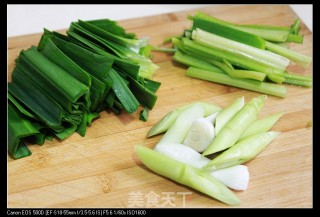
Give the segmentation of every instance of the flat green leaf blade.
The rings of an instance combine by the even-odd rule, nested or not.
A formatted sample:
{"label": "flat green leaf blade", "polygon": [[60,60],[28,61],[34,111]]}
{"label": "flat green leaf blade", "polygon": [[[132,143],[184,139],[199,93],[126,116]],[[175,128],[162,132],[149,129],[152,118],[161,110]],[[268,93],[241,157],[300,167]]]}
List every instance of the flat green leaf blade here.
{"label": "flat green leaf blade", "polygon": [[[53,41],[49,38],[50,39],[46,40],[46,44],[42,45],[40,50],[38,45],[38,50],[46,57],[50,60],[58,65],[82,83],[87,86],[90,87],[91,83],[91,80],[88,74],[78,65],[67,56],[55,45]],[[41,44],[41,40],[40,43],[38,44]]]}
{"label": "flat green leaf blade", "polygon": [[137,110],[139,103],[126,84],[123,79],[115,70],[111,69],[109,74],[108,75],[108,76],[112,82],[112,89],[117,97],[118,97],[121,103],[124,107],[126,111],[130,114]]}
{"label": "flat green leaf blade", "polygon": [[193,30],[197,28],[199,28],[203,30],[223,37],[236,41],[255,47],[262,49],[265,49],[265,41],[259,37],[255,35],[249,33],[232,27],[233,26],[223,24],[216,22],[206,20],[195,17],[193,20],[193,24],[192,28]]}
{"label": "flat green leaf blade", "polygon": [[157,95],[156,95],[138,82],[129,76],[128,76],[127,80],[128,79],[130,83],[130,89],[139,102],[141,104],[145,106],[150,109],[154,109],[153,108],[157,100]]}
{"label": "flat green leaf blade", "polygon": [[100,54],[109,58],[113,58],[114,60],[114,66],[130,74],[131,77],[137,78],[139,71],[140,66],[129,61],[130,60],[122,59],[120,58],[110,53],[109,53],[100,46],[87,39],[80,35],[74,32],[68,31],[68,35],[80,44],[81,44],[86,47],[89,48],[98,54]]}
{"label": "flat green leaf blade", "polygon": [[127,46],[127,47],[140,45],[139,44],[139,40],[135,39],[131,39],[125,38],[121,36],[117,35],[115,35],[98,26],[92,24],[92,23],[80,20],[78,20],[78,24],[85,29],[94,34],[106,40],[111,41],[120,45]]}
{"label": "flat green leaf blade", "polygon": [[97,54],[87,49],[81,47],[73,43],[69,42],[63,40],[53,36],[52,40],[61,51],[62,51],[71,59],[81,67],[89,73],[100,79],[105,78],[108,72],[108,71],[114,62],[114,58],[99,54]]}
{"label": "flat green leaf blade", "polygon": [[127,33],[124,28],[117,24],[117,22],[109,19],[97,19],[99,20],[94,20],[86,21],[89,23],[95,26],[99,27],[104,30],[110,32],[115,35],[116,35],[130,39],[136,39],[136,35],[133,33]]}
{"label": "flat green leaf blade", "polygon": [[31,122],[27,119],[9,102],[8,105],[8,150],[10,155],[15,159],[17,159],[25,157],[31,155],[31,152],[27,147],[22,140],[22,139],[39,133],[39,131],[33,126]]}
{"label": "flat green leaf blade", "polygon": [[14,96],[27,108],[40,120],[47,126],[52,129],[58,131],[61,129],[62,119],[62,114],[63,110],[60,105],[49,96],[38,86],[30,79],[25,75],[21,69],[18,63],[17,66],[14,70],[12,74],[12,82],[8,84],[8,89],[10,93]]}
{"label": "flat green leaf blade", "polygon": [[[9,88],[8,89],[8,94],[7,96],[11,103],[24,115],[28,117],[32,118],[36,120],[39,120],[36,116],[27,110],[15,97],[10,93]],[[12,84],[10,83],[8,83],[8,87]]]}
{"label": "flat green leaf blade", "polygon": [[73,104],[80,100],[83,100],[82,96],[89,94],[89,88],[76,79],[67,72],[57,65],[52,62],[39,52],[34,47],[25,51],[22,51],[18,59],[24,66],[28,67],[28,71],[32,71],[32,73],[28,73],[28,76],[35,82],[45,91],[56,101],[69,112],[78,112],[73,110]]}
{"label": "flat green leaf blade", "polygon": [[146,79],[143,79],[143,84],[145,88],[154,93],[156,93],[156,91],[160,88],[161,84],[161,82],[153,81],[155,80],[148,79],[144,78]]}

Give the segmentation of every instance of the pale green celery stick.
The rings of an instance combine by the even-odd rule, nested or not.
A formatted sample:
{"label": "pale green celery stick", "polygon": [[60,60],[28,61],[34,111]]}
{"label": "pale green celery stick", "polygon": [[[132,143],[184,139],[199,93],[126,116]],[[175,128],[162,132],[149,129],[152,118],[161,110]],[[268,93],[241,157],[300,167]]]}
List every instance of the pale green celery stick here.
{"label": "pale green celery stick", "polygon": [[295,34],[299,34],[299,32],[301,28],[300,23],[300,19],[296,18],[294,22],[291,26],[290,29],[290,33]]}
{"label": "pale green celery stick", "polygon": [[302,44],[303,42],[304,37],[303,35],[289,34],[287,40],[287,42],[293,42]]}
{"label": "pale green celery stick", "polygon": [[230,148],[219,155],[215,158],[209,163],[203,167],[204,170],[208,170],[213,171],[241,164],[248,161],[252,159],[265,149],[266,147],[274,138],[280,134],[280,132],[271,131],[267,132],[264,132],[252,135],[243,139]]}
{"label": "pale green celery stick", "polygon": [[[217,48],[227,52],[234,53],[240,56],[248,57],[252,60],[262,65],[266,65],[275,69],[279,69],[282,73],[289,64],[290,60],[280,55],[260,49],[241,43],[225,38],[219,36],[211,33],[206,32],[200,29],[197,29],[192,31],[192,39],[196,42],[205,46],[212,48]],[[266,45],[267,47],[267,42]]]}
{"label": "pale green celery stick", "polygon": [[283,84],[284,83],[291,84],[299,86],[310,87],[312,87],[312,81],[298,80],[290,78],[284,78]]}
{"label": "pale green celery stick", "polygon": [[[222,62],[215,60],[210,60],[209,62],[219,67],[231,77],[236,78],[246,78],[255,80],[262,81],[265,79],[266,75],[265,73],[255,71],[245,70],[240,70],[234,69],[232,65],[228,62],[226,61]],[[195,67],[205,69],[206,68],[200,67],[196,65],[192,65]],[[207,69],[208,70],[212,71],[211,69],[207,68]]]}
{"label": "pale green celery stick", "polygon": [[273,74],[268,74],[267,77],[270,80],[276,83],[285,83],[290,84],[307,87],[311,87],[312,85],[312,78],[307,76],[298,75],[290,73],[284,72],[285,73]]}
{"label": "pale green celery stick", "polygon": [[160,140],[159,143],[163,143],[167,142],[178,143],[182,144],[184,140],[188,133],[193,121],[198,118],[200,118],[204,117],[204,110],[199,104],[195,104],[180,113],[177,118],[173,125],[170,127]]}
{"label": "pale green celery stick", "polygon": [[174,123],[177,118],[181,112],[193,105],[196,104],[196,103],[202,106],[202,107],[204,110],[204,116],[206,117],[212,114],[221,110],[221,107],[211,104],[203,102],[198,102],[194,103],[192,103],[190,104],[184,105],[170,112],[166,115],[152,127],[149,131],[147,135],[147,137],[150,137],[167,131]]}
{"label": "pale green celery stick", "polygon": [[266,49],[283,56],[293,61],[294,62],[303,66],[306,67],[312,62],[312,58],[310,57],[294,51],[283,47],[276,44],[270,42],[266,42]]}
{"label": "pale green celery stick", "polygon": [[306,76],[295,74],[294,74],[291,72],[286,71],[283,73],[278,75],[284,76],[283,77],[297,80],[306,81],[310,81],[310,82],[312,81],[312,77]]}
{"label": "pale green celery stick", "polygon": [[224,59],[221,61],[225,64],[227,64],[225,65],[231,69],[235,69],[234,68],[231,63]]}
{"label": "pale green celery stick", "polygon": [[275,26],[267,25],[251,24],[242,24],[238,25],[240,24],[236,25],[240,27],[253,28],[258,29],[273,30],[279,30],[286,31],[290,32],[290,27],[284,26]]}
{"label": "pale green celery stick", "polygon": [[236,99],[234,102],[220,112],[216,118],[215,127],[215,134],[217,135],[220,131],[225,125],[235,114],[241,110],[245,103],[244,97],[243,97]]}
{"label": "pale green celery stick", "polygon": [[267,77],[269,80],[275,83],[280,84],[284,82],[285,78],[283,76],[276,74],[268,74]]}
{"label": "pale green celery stick", "polygon": [[264,39],[269,41],[280,42],[286,42],[289,34],[289,32],[288,30],[284,30],[276,29],[278,30],[270,29],[254,28],[250,27],[240,26],[236,26],[232,27],[249,33],[250,33],[258,36]]}
{"label": "pale green celery stick", "polygon": [[[220,68],[225,72],[231,76],[232,72],[233,69],[234,71],[234,67],[229,62],[224,60],[225,61],[220,62],[222,61],[214,60],[207,60],[211,63],[216,66]],[[197,68],[199,68],[198,66]]]}
{"label": "pale green celery stick", "polygon": [[254,61],[251,57],[240,55],[231,51],[228,51],[217,48],[208,47],[200,44],[192,40],[186,38],[182,38],[181,42],[176,40],[173,42],[177,45],[178,49],[191,55],[200,58],[204,59],[208,61],[209,59],[214,60],[222,61],[226,59],[231,63],[236,66],[247,69],[254,70],[266,73],[281,73],[282,70],[275,68],[270,68],[270,66],[265,65],[260,62]]}
{"label": "pale green celery stick", "polygon": [[275,44],[277,44],[277,45],[287,48],[289,48],[289,43],[287,42],[280,42]]}
{"label": "pale green celery stick", "polygon": [[286,27],[275,26],[257,25],[237,25],[237,24],[218,19],[202,12],[197,12],[195,16],[195,18],[196,18],[209,21],[215,23],[219,23],[219,24],[227,26],[240,30],[256,35],[266,40],[271,40],[269,39],[282,41],[285,39],[289,32],[290,28]]}
{"label": "pale green celery stick", "polygon": [[239,70],[235,69],[232,74],[229,75],[235,78],[244,78],[251,79],[259,81],[264,81],[266,76],[266,74],[261,72],[256,71],[244,70]]}
{"label": "pale green celery stick", "polygon": [[180,63],[184,64],[188,66],[192,66],[203,69],[211,70],[222,73],[224,72],[219,68],[213,65],[206,61],[192,56],[187,54],[180,51],[176,51],[172,59]]}
{"label": "pale green celery stick", "polygon": [[208,173],[199,169],[197,169],[175,160],[163,154],[157,152],[145,147],[138,145],[135,146],[135,151],[141,161],[145,166],[158,174],[177,182],[192,188],[212,197],[225,203],[231,205],[239,205],[240,201],[238,197],[230,190],[224,185],[217,180]]}
{"label": "pale green celery stick", "polygon": [[203,30],[220,36],[226,38],[255,47],[262,49],[266,48],[265,47],[265,40],[264,40],[257,36],[247,32],[234,28],[230,26],[219,23],[206,20],[203,19],[193,18],[193,22],[192,29],[194,29],[198,28]]}
{"label": "pale green celery stick", "polygon": [[162,47],[152,46],[152,51],[164,52],[169,53],[173,53],[177,51],[177,49],[173,48]]}
{"label": "pale green celery stick", "polygon": [[170,43],[171,43],[173,38],[179,38],[179,39],[183,37],[180,35],[174,35],[176,36],[171,36],[167,37],[163,40],[163,44]]}
{"label": "pale green celery stick", "polygon": [[264,118],[256,120],[256,121],[252,123],[253,124],[249,126],[239,139],[240,140],[252,135],[263,132],[266,132],[270,130],[282,116],[283,116],[284,112],[279,112],[281,113],[274,114]]}
{"label": "pale green celery stick", "polygon": [[186,75],[192,77],[218,83],[232,86],[249,90],[272,95],[280,97],[285,98],[287,94],[287,91],[285,87],[280,85],[267,82],[255,81],[256,80],[246,79],[239,79],[233,78],[225,74],[219,73],[212,71],[200,69],[193,67],[189,67],[186,72]]}
{"label": "pale green celery stick", "polygon": [[243,106],[242,109],[227,122],[216,136],[210,146],[204,151],[202,155],[204,156],[218,152],[228,148],[234,145],[247,128],[256,120],[259,113],[267,97],[265,94],[256,98],[254,98]]}

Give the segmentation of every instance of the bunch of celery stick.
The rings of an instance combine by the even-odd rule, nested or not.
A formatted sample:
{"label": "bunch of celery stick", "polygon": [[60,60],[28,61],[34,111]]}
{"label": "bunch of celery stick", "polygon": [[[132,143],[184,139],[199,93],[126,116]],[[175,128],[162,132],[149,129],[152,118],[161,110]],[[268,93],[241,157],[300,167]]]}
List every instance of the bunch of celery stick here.
{"label": "bunch of celery stick", "polygon": [[238,190],[246,190],[249,182],[249,172],[247,166],[241,164],[245,163],[251,160],[266,148],[280,133],[280,132],[270,130],[282,116],[283,112],[277,113],[263,118],[257,119],[267,97],[266,94],[252,99],[246,103],[243,97],[237,99],[228,106],[222,109],[218,106],[209,103],[197,102],[180,107],[172,111],[165,116],[151,128],[147,135],[149,137],[164,133],[164,134],[156,145],[153,150],[140,145],[135,146],[135,151],[142,162],[145,166],[157,173],[172,180],[192,188],[230,205],[239,205],[241,200],[229,189]]}
{"label": "bunch of celery stick", "polygon": [[310,77],[291,73],[286,70],[291,61],[306,68],[312,61],[312,58],[289,49],[287,43],[303,43],[303,36],[299,33],[301,28],[299,18],[290,27],[259,25],[241,25],[228,22],[213,17],[201,12],[197,12],[194,16],[189,16],[193,23],[191,28],[184,31],[182,36],[172,38],[172,42],[175,48],[175,53],[172,59],[189,67],[186,73],[187,76],[236,87],[280,97],[284,97],[288,94],[285,86],[279,85],[283,83],[307,87],[312,87],[312,78]]}
{"label": "bunch of celery stick", "polygon": [[97,20],[72,22],[66,35],[49,31],[45,29],[38,46],[33,46],[26,50],[22,50],[16,60],[16,64],[12,74],[12,82],[8,83],[8,152],[15,160],[32,154],[25,144],[25,140],[42,145],[46,139],[52,139],[54,136],[61,140],[65,139],[75,131],[84,137],[88,125],[90,125],[93,119],[99,117],[99,113],[107,108],[118,114],[123,110],[130,114],[136,111],[141,104],[144,108],[141,117],[146,119],[148,110],[154,107],[157,97],[155,93],[160,86],[159,82],[151,80],[152,75],[158,67],[149,59],[150,47],[147,39],[138,39],[135,34],[128,33],[114,21],[106,19]]}

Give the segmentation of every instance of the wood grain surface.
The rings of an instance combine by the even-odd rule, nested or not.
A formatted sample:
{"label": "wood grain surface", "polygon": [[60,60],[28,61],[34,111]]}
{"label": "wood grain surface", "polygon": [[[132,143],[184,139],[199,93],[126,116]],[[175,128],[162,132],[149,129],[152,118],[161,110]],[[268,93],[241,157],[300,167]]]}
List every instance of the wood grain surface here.
{"label": "wood grain surface", "polygon": [[[150,203],[152,193],[158,201],[154,204],[160,207],[231,207],[194,190],[171,181],[152,172],[140,163],[133,151],[134,145],[139,144],[153,148],[161,136],[146,139],[146,135],[150,128],[169,111],[181,105],[197,101],[210,102],[224,107],[243,95],[247,101],[261,94],[249,91],[190,78],[184,75],[186,67],[171,61],[171,55],[153,52],[153,61],[160,66],[153,79],[162,83],[158,93],[158,100],[147,122],[139,121],[140,108],[136,113],[129,115],[124,112],[117,116],[108,111],[102,112],[100,117],[87,130],[86,136],[82,137],[75,133],[64,141],[48,141],[42,146],[28,144],[33,155],[14,161],[8,154],[8,207],[69,207],[101,208],[112,207],[155,207]],[[284,115],[273,129],[282,132],[261,154],[246,164],[250,173],[250,182],[247,190],[235,192],[241,200],[241,207],[312,207],[312,128],[306,126],[312,119],[312,89],[286,85],[289,94],[285,99],[269,96],[259,118],[278,112],[285,111]],[[291,25],[296,17],[288,5],[220,5],[198,9],[212,15],[235,23],[248,24]],[[190,27],[191,21],[187,20],[187,15],[196,13],[192,10],[128,20],[118,22],[130,32],[135,32],[139,37],[150,36],[151,44],[161,46],[165,37],[181,34],[184,29]],[[37,44],[42,36],[37,34],[8,38],[8,81],[10,81],[15,59],[21,50]],[[291,48],[307,55],[312,55],[312,33],[303,25],[301,32],[304,34],[304,44],[290,44]],[[312,65],[305,69],[296,65],[290,65],[289,70],[298,74],[312,75]]]}

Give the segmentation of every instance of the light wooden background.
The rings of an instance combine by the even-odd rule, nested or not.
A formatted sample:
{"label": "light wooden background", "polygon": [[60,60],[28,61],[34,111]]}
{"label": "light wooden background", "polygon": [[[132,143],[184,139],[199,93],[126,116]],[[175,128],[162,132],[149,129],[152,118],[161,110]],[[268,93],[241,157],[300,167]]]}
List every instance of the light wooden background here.
{"label": "light wooden background", "polygon": [[[129,207],[134,194],[140,192],[143,200],[142,207],[147,207],[147,195],[152,192],[159,196],[159,205],[163,204],[166,192],[172,193],[174,207],[229,207],[203,194],[173,182],[150,171],[140,164],[133,151],[133,145],[140,144],[153,148],[161,136],[148,139],[145,136],[150,128],[169,111],[181,105],[197,101],[215,103],[224,107],[243,95],[247,101],[261,94],[249,91],[190,78],[185,76],[185,67],[171,61],[171,55],[153,52],[153,59],[160,67],[153,79],[163,83],[157,94],[159,98],[146,123],[139,120],[139,111],[132,115],[124,114],[117,116],[107,111],[88,128],[85,138],[75,134],[63,141],[47,141],[43,146],[29,145],[33,155],[15,161],[8,156],[8,207]],[[312,207],[312,128],[308,128],[307,124],[312,118],[312,89],[286,85],[289,94],[285,99],[269,96],[261,112],[260,118],[284,110],[285,114],[273,129],[282,132],[258,157],[247,163],[250,173],[250,181],[248,190],[236,193],[243,203],[238,207]],[[219,6],[202,8],[201,11],[232,22],[247,24],[291,25],[296,16],[287,5],[223,5]],[[128,31],[137,33],[139,37],[147,36],[151,37],[151,44],[161,46],[165,37],[179,34],[192,23],[186,19],[188,14],[192,14],[196,11],[184,11],[186,12],[173,13],[122,21],[120,22]],[[10,82],[15,59],[21,50],[37,44],[42,36],[39,34],[8,38],[8,78]],[[312,34],[303,26],[304,41],[302,45],[291,45],[292,49],[308,55],[312,55]],[[293,72],[305,75],[312,75],[312,65],[306,69],[293,65],[289,69]],[[183,204],[182,192],[190,193]],[[170,203],[164,207],[173,207]]]}

